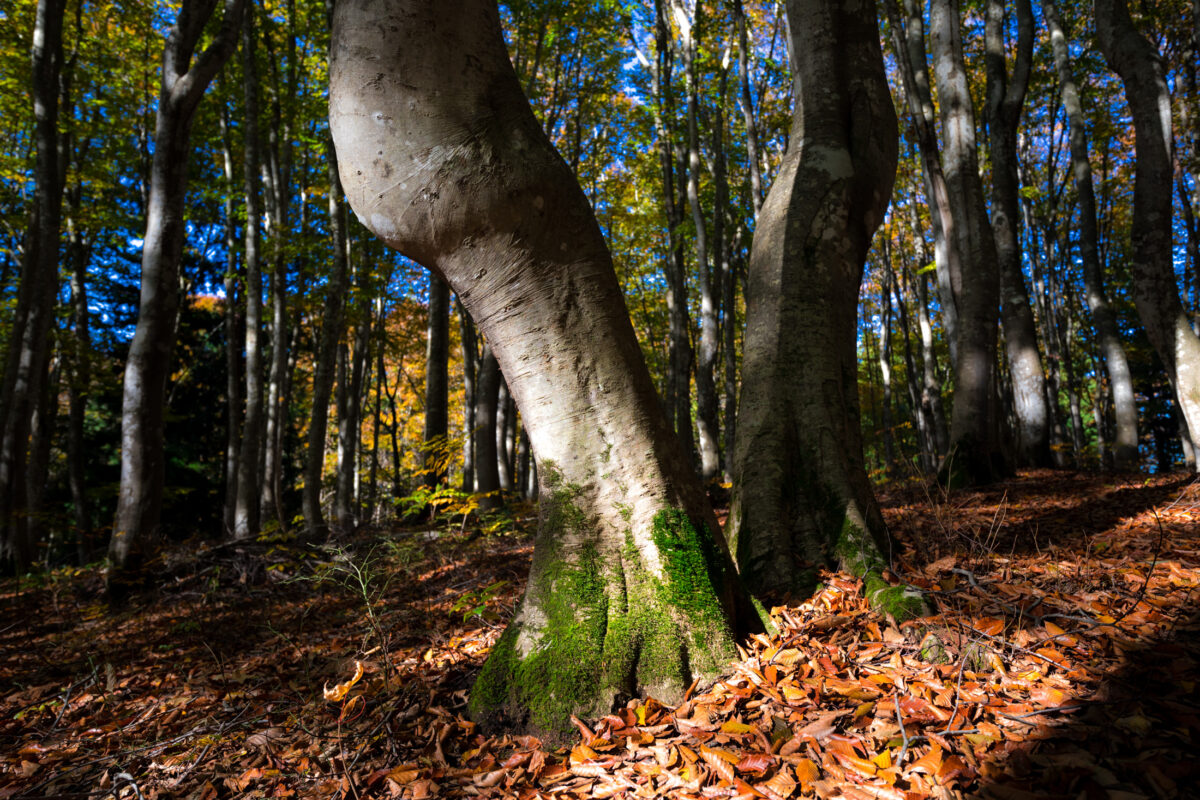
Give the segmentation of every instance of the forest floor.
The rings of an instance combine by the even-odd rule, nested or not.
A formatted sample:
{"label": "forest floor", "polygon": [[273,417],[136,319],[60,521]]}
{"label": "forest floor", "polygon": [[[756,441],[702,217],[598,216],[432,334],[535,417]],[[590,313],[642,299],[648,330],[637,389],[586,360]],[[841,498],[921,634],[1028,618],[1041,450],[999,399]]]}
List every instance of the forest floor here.
{"label": "forest floor", "polygon": [[0,798],[180,798],[277,797],[372,798],[495,797],[632,798],[785,797],[942,798],[1200,798],[1200,487],[1191,476],[1087,475],[1045,471],[977,492],[951,492],[914,485],[884,489],[880,499],[900,545],[896,572],[929,592],[937,615],[899,625],[864,608],[857,581],[835,572],[815,598],[773,610],[780,634],[750,638],[722,681],[696,690],[677,708],[640,700],[606,718],[581,722],[573,745],[551,749],[530,736],[486,736],[464,715],[467,689],[520,594],[531,551],[529,509],[482,527],[472,524],[373,531],[333,549],[311,552],[282,537],[241,546],[188,544],[170,550],[157,592],[116,611],[103,605],[98,570],[62,570],[0,586]]}

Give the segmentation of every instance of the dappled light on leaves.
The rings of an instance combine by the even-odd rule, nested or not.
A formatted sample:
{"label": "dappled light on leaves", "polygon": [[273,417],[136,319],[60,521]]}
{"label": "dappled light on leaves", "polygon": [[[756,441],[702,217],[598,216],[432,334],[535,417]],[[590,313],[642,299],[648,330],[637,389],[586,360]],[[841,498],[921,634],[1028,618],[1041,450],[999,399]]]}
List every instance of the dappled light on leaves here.
{"label": "dappled light on leaves", "polygon": [[[362,561],[386,553],[376,568],[401,573],[375,601],[379,631],[346,585],[297,578],[321,572],[321,554],[281,542],[208,552],[176,563],[157,603],[106,617],[95,604],[96,576],[84,570],[43,586],[5,584],[5,603],[28,612],[4,629],[0,681],[14,688],[2,697],[0,797],[37,796],[111,789],[117,773],[129,774],[145,797],[219,798],[237,796],[684,798],[866,798],[1185,797],[1194,781],[1200,651],[1194,601],[1200,588],[1200,491],[1168,476],[1128,485],[1080,476],[1037,473],[994,490],[941,497],[921,489],[891,490],[883,505],[902,546],[898,561],[906,581],[929,592],[936,614],[900,624],[867,608],[858,580],[824,572],[822,590],[806,601],[773,609],[779,633],[742,641],[742,655],[712,687],[698,686],[674,709],[651,698],[630,700],[600,719],[575,719],[576,743],[554,751],[534,737],[484,731],[464,715],[467,689],[519,596],[531,548],[526,533],[454,527],[427,539],[415,528],[346,544],[343,558]],[[233,564],[258,561],[268,586],[241,581]],[[257,624],[231,623],[254,608]],[[388,636],[387,663],[377,637]]]}

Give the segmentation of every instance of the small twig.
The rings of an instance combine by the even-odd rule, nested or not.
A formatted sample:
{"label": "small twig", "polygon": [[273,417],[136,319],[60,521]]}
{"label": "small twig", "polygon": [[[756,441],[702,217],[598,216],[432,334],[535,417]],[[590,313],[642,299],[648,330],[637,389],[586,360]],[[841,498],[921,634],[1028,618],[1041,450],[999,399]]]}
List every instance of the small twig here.
{"label": "small twig", "polygon": [[910,744],[910,741],[906,731],[900,707],[900,697],[897,688],[894,693],[896,717],[901,731],[903,742],[902,748],[896,762],[898,766],[902,764]]}

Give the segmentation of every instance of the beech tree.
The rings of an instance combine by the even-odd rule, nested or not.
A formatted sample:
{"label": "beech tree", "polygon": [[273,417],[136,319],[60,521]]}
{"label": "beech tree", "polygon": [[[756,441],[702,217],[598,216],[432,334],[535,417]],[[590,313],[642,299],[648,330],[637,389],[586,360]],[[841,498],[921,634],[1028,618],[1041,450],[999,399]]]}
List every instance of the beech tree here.
{"label": "beech tree", "polygon": [[802,567],[834,563],[867,578],[867,592],[874,602],[904,598],[903,590],[890,596],[880,573],[886,564],[887,532],[864,467],[858,404],[856,333],[858,296],[867,250],[890,200],[897,159],[897,123],[884,71],[874,2],[849,6],[829,0],[788,0],[795,99],[788,153],[761,210],[750,260],[743,381],[734,454],[734,492],[728,528],[730,543],[747,584],[765,591],[807,591],[816,582],[814,573]]}
{"label": "beech tree", "polygon": [[62,72],[64,0],[38,0],[32,50],[35,167],[36,183],[26,236],[16,308],[6,354],[0,396],[0,563],[7,561],[20,570],[28,566],[34,556],[35,541],[29,526],[37,504],[31,502],[28,473],[37,473],[27,461],[37,408],[46,382],[50,355],[49,337],[53,322],[58,269],[65,164],[58,131],[60,78]]}
{"label": "beech tree", "polygon": [[1113,448],[1113,465],[1118,469],[1133,469],[1137,463],[1138,421],[1131,372],[1114,310],[1108,300],[1099,253],[1100,239],[1097,222],[1096,200],[1083,109],[1073,70],[1067,41],[1054,0],[1042,0],[1043,14],[1050,38],[1061,97],[1069,121],[1070,135],[1071,168],[1078,199],[1080,219],[1079,228],[1084,294],[1103,356],[1103,363],[1110,382],[1116,427]]}
{"label": "beech tree", "polygon": [[485,721],[507,716],[515,726],[562,737],[570,714],[605,714],[620,696],[646,692],[667,701],[679,698],[695,678],[713,678],[734,653],[734,628],[753,619],[697,479],[660,410],[601,233],[585,196],[530,109],[504,47],[496,4],[486,0],[342,0],[335,10],[331,62],[330,120],[348,199],[360,218],[384,241],[443,276],[487,338],[525,421],[540,478],[540,517],[529,584],[515,616],[491,653],[471,693],[470,710]]}
{"label": "beech tree", "polygon": [[1172,208],[1173,145],[1171,101],[1160,54],[1136,28],[1124,0],[1095,0],[1097,41],[1110,66],[1121,78],[1133,118],[1136,154],[1133,210],[1131,222],[1133,295],[1144,329],[1165,367],[1193,443],[1200,437],[1200,342],[1183,307],[1175,277],[1172,248]]}
{"label": "beech tree", "polygon": [[193,60],[193,56],[218,0],[184,0],[174,24],[168,31],[164,51],[156,122],[145,235],[143,239],[141,292],[138,319],[125,370],[122,418],[120,492],[108,554],[113,566],[109,576],[109,589],[116,592],[140,567],[158,527],[164,480],[163,431],[165,396],[179,300],[179,272],[185,233],[185,203],[191,124],[203,93],[236,48],[244,0],[225,0],[221,26],[211,43]]}

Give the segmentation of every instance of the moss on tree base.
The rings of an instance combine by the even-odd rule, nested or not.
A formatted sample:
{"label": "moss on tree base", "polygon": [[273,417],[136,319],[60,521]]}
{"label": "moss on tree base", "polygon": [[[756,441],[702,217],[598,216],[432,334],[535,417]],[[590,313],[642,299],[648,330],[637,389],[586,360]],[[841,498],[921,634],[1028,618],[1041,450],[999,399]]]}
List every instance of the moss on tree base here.
{"label": "moss on tree base", "polygon": [[515,617],[490,654],[471,692],[468,711],[481,723],[532,732],[551,742],[563,742],[573,734],[570,716],[595,717],[612,711],[614,705],[631,696],[653,696],[665,702],[676,702],[695,678],[714,679],[737,652],[718,594],[724,570],[707,530],[698,531],[684,512],[666,509],[654,517],[652,535],[664,568],[661,578],[650,573],[630,531],[615,543],[591,528],[578,506],[578,489],[557,482],[545,504],[528,588]]}

